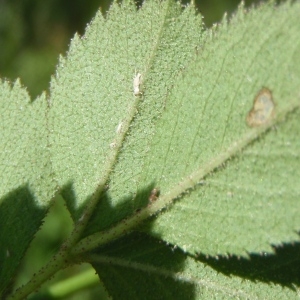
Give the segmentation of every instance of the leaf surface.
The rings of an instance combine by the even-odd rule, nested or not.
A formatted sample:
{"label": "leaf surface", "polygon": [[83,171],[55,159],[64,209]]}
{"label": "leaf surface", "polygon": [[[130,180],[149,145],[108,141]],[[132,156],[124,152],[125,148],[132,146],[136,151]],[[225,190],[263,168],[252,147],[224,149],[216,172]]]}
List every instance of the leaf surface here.
{"label": "leaf surface", "polygon": [[[175,244],[192,253],[203,252],[212,254],[225,253],[245,254],[245,251],[271,251],[271,245],[295,240],[299,229],[300,190],[299,175],[300,124],[299,119],[300,92],[299,88],[300,64],[298,36],[300,31],[298,16],[300,9],[300,2],[287,3],[275,8],[269,4],[265,4],[245,14],[242,6],[228,25],[225,20],[215,32],[211,32],[213,38],[207,41],[193,62],[176,82],[167,102],[165,111],[156,127],[156,133],[147,157],[144,183],[154,178],[160,186],[162,203],[182,194],[174,206],[149,224],[148,230],[170,243]],[[275,104],[275,112],[269,115],[270,120],[261,126],[249,127],[246,120],[254,106],[254,100],[263,88],[271,90],[273,100]]]}
{"label": "leaf surface", "polygon": [[[98,250],[92,263],[112,295],[118,298],[138,298],[143,294],[154,300],[160,293],[165,298],[182,298],[181,292],[195,298],[219,298],[266,299],[288,299],[295,295],[293,289],[300,285],[294,275],[289,278],[286,268],[297,275],[299,258],[294,251],[290,260],[273,253],[275,243],[280,248],[284,241],[290,242],[293,249],[293,243],[298,237],[295,232],[299,227],[299,137],[299,83],[300,65],[298,36],[299,32],[298,14],[300,9],[299,2],[288,3],[275,7],[267,3],[246,13],[242,5],[229,24],[225,19],[219,27],[207,32],[193,56],[171,81],[157,80],[161,86],[166,82],[167,92],[160,98],[161,87],[153,94],[156,84],[143,85],[143,94],[136,106],[137,111],[130,125],[110,174],[108,190],[101,199],[86,234],[114,227],[113,224],[141,206],[151,206],[152,211],[162,212],[140,229],[186,251],[191,257],[174,258],[174,265],[180,261],[178,269],[166,266],[173,257],[166,255],[161,265],[157,265],[154,258],[150,263],[141,250],[146,243],[152,258],[159,254],[145,240],[137,246],[130,238],[120,246],[118,241]],[[88,242],[101,237],[101,232],[86,238]],[[256,103],[264,90],[266,102]],[[159,197],[151,200],[153,190],[159,190]],[[142,258],[138,260],[134,257],[135,249]],[[163,100],[161,111],[154,109]],[[119,289],[114,283],[118,277]],[[243,272],[244,265],[250,272]],[[127,220],[122,221],[126,229]]]}
{"label": "leaf surface", "polygon": [[56,184],[51,178],[51,169],[49,153],[47,146],[46,112],[47,104],[44,94],[32,103],[27,92],[17,80],[13,86],[5,80],[0,82],[0,109],[1,113],[0,124],[0,164],[1,168],[0,191],[0,266],[0,293],[10,288],[11,281],[29,244],[40,227],[54,193]]}
{"label": "leaf surface", "polygon": [[185,255],[179,250],[175,250],[168,246],[163,242],[139,233],[134,233],[114,242],[99,250],[99,252],[90,256],[91,262],[112,297],[118,299],[157,299],[161,298],[166,299],[188,298],[192,299],[194,296],[194,283],[182,280],[180,280],[180,276],[176,276],[176,272],[180,271],[184,265]]}
{"label": "leaf surface", "polygon": [[[196,15],[192,5],[183,10],[172,1],[148,1],[138,11],[132,3],[114,4],[105,18],[99,13],[87,29],[85,36],[73,38],[67,57],[61,59],[56,75],[51,82],[51,92],[48,115],[44,95],[32,103],[18,82],[12,90],[4,81],[1,88],[1,108],[5,117],[1,119],[1,163],[3,167],[1,182],[1,234],[0,238],[1,252],[0,290],[7,287],[28,245],[41,222],[54,190],[50,162],[73,219],[80,224],[84,209],[95,195],[101,198],[84,233],[91,241],[120,224],[125,228],[110,239],[118,237],[131,229],[135,222],[130,222],[130,215],[148,217],[151,213],[157,216],[140,229],[148,232],[152,237],[141,234],[127,236],[101,248],[89,259],[113,295],[118,298],[129,285],[124,298],[140,298],[147,288],[149,297],[179,298],[184,296],[209,298],[213,297],[254,299],[259,298],[282,299],[281,295],[295,295],[292,289],[300,283],[292,280],[286,283],[271,276],[273,268],[280,273],[283,261],[276,261],[261,271],[254,263],[252,275],[247,276],[237,269],[225,272],[216,262],[219,258],[224,263],[224,253],[230,253],[232,264],[248,251],[251,262],[257,252],[273,250],[272,245],[295,241],[299,227],[299,152],[300,58],[299,54],[300,26],[298,21],[300,2],[288,2],[277,7],[267,3],[246,13],[242,5],[229,24],[225,19],[221,25],[211,30],[202,31],[201,17]],[[286,263],[296,274],[299,258],[294,252],[295,257]],[[114,276],[118,276],[122,289],[115,289]],[[162,240],[172,245],[175,254]],[[21,222],[16,218],[22,213]]]}
{"label": "leaf surface", "polygon": [[[248,258],[242,258],[235,256],[223,256],[211,257],[203,255],[193,258],[186,255],[181,249],[174,246],[140,233],[134,233],[103,247],[90,256],[91,262],[112,297],[118,299],[210,299],[214,298],[223,299],[295,299],[294,284],[299,285],[297,277],[299,269],[294,259],[299,262],[299,244],[295,247],[290,245],[279,247],[274,255],[264,255],[254,254]],[[287,251],[287,255],[281,255]]]}
{"label": "leaf surface", "polygon": [[[170,1],[161,2],[151,1],[145,3],[141,9],[137,11],[133,3],[113,4],[105,20],[99,12],[87,30],[85,36],[81,39],[74,37],[67,58],[61,60],[56,75],[51,84],[51,93],[50,124],[52,131],[50,142],[54,168],[58,181],[62,187],[62,193],[67,201],[74,219],[78,218],[89,197],[100,187],[109,188],[107,201],[102,200],[99,209],[102,216],[100,220],[95,213],[97,225],[89,225],[89,230],[93,231],[106,227],[128,215],[143,204],[145,199],[138,201],[135,196],[146,187],[139,183],[143,170],[145,157],[150,148],[150,143],[155,131],[155,124],[163,111],[168,93],[177,75],[184,67],[194,54],[196,46],[200,44],[202,20],[195,13],[191,7],[182,12],[181,6]],[[134,95],[134,79],[141,73],[139,88],[142,94]],[[152,184],[148,181],[147,186]]]}
{"label": "leaf surface", "polygon": [[[299,45],[297,36],[300,32],[298,18],[299,2],[282,4],[279,8],[267,3],[247,13],[242,5],[229,24],[225,18],[221,26],[201,34],[201,17],[195,16],[192,6],[181,12],[181,8],[171,1],[161,2],[146,2],[138,12],[131,3],[114,4],[105,20],[99,13],[82,39],[74,37],[67,59],[62,58],[56,76],[52,81],[49,120],[51,128],[50,142],[54,169],[74,220],[79,218],[83,208],[95,191],[106,189],[86,230],[85,235],[109,228],[141,207],[147,206],[153,189],[159,190],[160,197],[152,206],[152,213],[167,207],[174,199],[181,198],[174,207],[157,216],[157,221],[148,224],[148,231],[192,253],[202,251],[213,254],[230,252],[240,254],[250,251],[271,251],[271,244],[294,240],[299,221],[299,187],[298,183],[299,169],[298,109],[299,105]],[[266,91],[264,100],[256,100]],[[141,92],[134,94],[134,88]]]}

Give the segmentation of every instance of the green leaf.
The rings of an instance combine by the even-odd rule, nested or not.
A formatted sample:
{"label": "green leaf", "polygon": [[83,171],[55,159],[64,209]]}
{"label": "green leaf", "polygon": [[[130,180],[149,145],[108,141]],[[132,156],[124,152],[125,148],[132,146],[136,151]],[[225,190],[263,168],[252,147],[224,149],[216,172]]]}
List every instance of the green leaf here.
{"label": "green leaf", "polygon": [[[151,146],[151,140],[155,131],[155,124],[163,111],[167,95],[178,73],[190,60],[201,40],[201,21],[192,8],[187,8],[183,13],[179,4],[175,4],[171,1],[148,1],[137,11],[134,3],[113,4],[105,20],[99,12],[88,28],[84,37],[80,39],[76,36],[72,41],[67,59],[61,58],[56,77],[51,84],[51,94],[50,123],[51,129],[50,142],[54,168],[58,181],[62,187],[62,194],[67,201],[74,219],[79,218],[82,209],[96,189],[102,190],[109,184],[108,202],[102,201],[100,223],[89,227],[90,232],[106,227],[128,215],[142,205],[135,200],[135,196],[139,189],[144,189],[144,184],[140,185],[139,180],[143,171],[145,158]],[[133,82],[138,73],[141,73],[140,95],[134,95]],[[124,205],[116,212],[113,208]]]}
{"label": "green leaf", "polygon": [[[81,80],[71,84],[62,101],[53,101],[52,112],[56,132],[64,132],[53,145],[70,149],[69,153],[57,151],[56,169],[66,176],[58,179],[66,184],[65,196],[75,207],[84,202],[100,183],[100,190],[108,189],[102,196],[91,221],[85,231],[86,235],[111,227],[110,238],[134,226],[148,215],[156,213],[170,205],[174,199],[180,198],[173,207],[157,215],[155,222],[150,222],[145,230],[191,253],[202,251],[210,254],[227,253],[243,254],[247,251],[272,251],[271,244],[293,241],[297,236],[300,187],[297,183],[299,176],[298,108],[300,103],[298,82],[300,75],[297,37],[300,31],[298,19],[299,2],[283,4],[276,8],[270,3],[246,13],[242,5],[229,24],[225,19],[221,25],[205,34],[192,58],[177,62],[183,56],[169,49],[185,41],[180,39],[192,40],[187,33],[183,34],[183,24],[175,25],[182,19],[192,37],[194,32],[195,17],[190,7],[181,15],[178,7],[170,2],[164,2],[162,8],[153,9],[153,3],[149,2],[136,14],[130,15],[132,6],[125,4],[122,11],[115,5],[101,27],[103,33],[114,17],[124,11],[133,24],[140,24],[146,17],[148,10],[161,12],[164,22],[148,21],[144,24],[161,24],[160,35],[151,34],[150,42],[157,35],[155,47],[146,46],[145,49],[155,49],[150,54],[136,45],[131,51],[145,55],[139,59],[149,62],[148,68],[138,70],[142,75],[141,89],[144,94],[137,96],[132,95],[133,75],[117,85],[112,84],[114,75],[119,77],[121,70],[108,73],[99,86],[102,92],[116,94],[123,89],[120,97],[103,95],[92,92],[96,79],[90,77],[86,67],[77,65],[79,58],[72,58],[81,48],[94,49],[88,43],[91,38],[88,34],[70,50],[68,64],[58,74],[73,66],[72,76],[79,71]],[[105,50],[93,59],[105,58],[98,68],[106,68],[103,73],[121,66],[112,64],[114,55],[123,57],[119,50],[116,54],[113,42],[109,54]],[[97,233],[84,242],[104,243],[103,233]],[[153,189],[161,191],[159,199],[147,207]],[[113,224],[132,213],[134,217],[114,229]],[[53,89],[54,96],[63,94],[57,82]],[[172,23],[169,14],[175,11],[178,15],[176,23]],[[146,39],[149,28],[145,25],[140,36]],[[160,62],[170,60],[164,70],[156,60],[156,55]],[[93,33],[98,25],[98,18],[87,32]],[[87,95],[87,99],[75,101],[76,95]],[[142,206],[146,207],[140,216],[134,212]],[[162,33],[173,36],[169,41]],[[66,82],[65,77],[59,77],[58,81]],[[201,37],[193,39],[197,45]],[[65,127],[65,121],[74,117]],[[185,61],[186,68],[179,69]],[[127,33],[124,39],[133,36]],[[118,27],[122,23],[119,16]],[[163,53],[167,49],[172,52]]]}
{"label": "green leaf", "polygon": [[[277,249],[276,255],[265,255],[254,254],[248,259],[232,256],[223,256],[211,257],[203,255],[196,257],[189,257],[181,249],[145,235],[134,233],[103,247],[89,257],[100,278],[104,283],[111,296],[116,299],[211,299],[215,298],[222,299],[295,299],[294,284],[299,284],[296,277],[300,270],[295,263],[295,257],[299,262],[299,246],[283,245]],[[287,253],[282,255],[287,249]]]}
{"label": "green leaf", "polygon": [[[300,25],[298,19],[300,8],[300,2],[282,4],[278,9],[267,3],[245,14],[242,6],[229,24],[225,20],[216,32],[211,32],[213,38],[207,41],[199,54],[183,75],[174,85],[163,114],[156,127],[156,134],[147,157],[144,183],[155,178],[160,185],[163,202],[170,194],[174,198],[184,192],[177,203],[169,210],[158,216],[156,221],[150,227],[152,233],[193,253],[199,251],[213,254],[230,252],[241,255],[247,251],[271,251],[271,244],[292,241],[297,238],[295,231],[299,229],[300,190],[299,179],[300,173],[299,154],[300,144],[299,133],[300,127],[299,118],[300,92],[299,88],[300,70],[299,41]],[[275,113],[270,115],[270,120],[265,124],[251,128],[247,125],[246,118],[252,108],[254,99],[263,87],[270,88],[275,106]]]}
{"label": "green leaf", "polygon": [[[272,251],[272,245],[295,241],[299,223],[299,149],[300,61],[299,50],[300,26],[298,21],[300,2],[287,3],[275,8],[268,3],[246,13],[242,5],[229,24],[225,18],[221,26],[202,32],[201,19],[190,5],[182,12],[180,5],[170,1],[148,1],[137,11],[132,3],[114,4],[105,19],[99,13],[88,28],[85,37],[74,36],[67,58],[61,58],[56,75],[52,80],[48,114],[44,94],[32,104],[18,83],[12,90],[4,82],[2,99],[19,99],[4,103],[1,127],[5,133],[1,138],[2,172],[1,227],[8,226],[0,238],[3,281],[1,288],[6,292],[21,258],[40,223],[54,190],[50,162],[75,224],[73,233],[47,267],[15,294],[17,298],[29,294],[34,288],[72,260],[85,258],[93,264],[113,296],[118,297],[129,286],[126,296],[139,298],[148,289],[149,297],[180,298],[184,296],[210,298],[281,298],[283,292],[288,299],[295,293],[281,286],[295,287],[300,282],[292,279],[286,283],[271,276],[274,269],[280,273],[284,264],[283,260],[265,261],[266,266],[262,271],[254,262],[250,267],[252,273],[247,276],[238,268],[229,268],[247,251],[251,260],[259,256],[253,252]],[[127,233],[154,213],[156,217],[139,229],[153,236],[129,235],[107,245],[103,245]],[[299,258],[294,252],[294,257],[285,263],[297,275]],[[227,270],[215,262],[218,258],[224,264],[224,253],[231,253]],[[113,274],[122,275],[121,289],[115,289]],[[26,202],[27,206],[20,222],[16,219]],[[101,246],[92,256],[84,253]],[[172,244],[174,253],[164,242]],[[50,161],[47,145],[52,153]],[[249,266],[243,257],[242,264]]]}
{"label": "green leaf", "polygon": [[[242,254],[246,251],[271,251],[271,244],[277,244],[283,241],[292,241],[297,238],[296,232],[299,228],[299,187],[298,183],[299,169],[299,142],[296,137],[299,131],[299,109],[295,112],[287,116],[287,121],[278,125],[245,149],[241,155],[227,162],[224,166],[205,178],[197,189],[184,196],[184,201],[179,201],[170,212],[158,218],[152,229],[163,236],[163,238],[179,245],[191,252],[199,251],[209,253],[229,253]],[[175,228],[172,224],[181,222],[181,226]],[[189,218],[185,218],[188,213]]]}
{"label": "green leaf", "polygon": [[[285,241],[292,242],[299,237],[294,233],[299,227],[299,153],[299,89],[300,65],[298,36],[300,31],[298,19],[300,3],[285,3],[277,8],[268,3],[246,13],[242,5],[229,25],[225,19],[222,24],[205,34],[198,50],[186,63],[186,67],[176,74],[164,97],[160,97],[159,88],[155,96],[151,89],[165,82],[154,76],[152,85],[143,82],[143,95],[136,104],[138,110],[127,131],[109,177],[109,188],[102,197],[85,235],[107,228],[111,238],[119,235],[139,221],[138,216],[144,217],[143,212],[156,213],[163,209],[146,227],[140,229],[160,238],[189,253],[199,256],[181,261],[183,281],[191,283],[188,289],[194,296],[208,298],[221,294],[221,298],[235,297],[281,299],[283,293],[290,296],[295,294],[291,289],[282,289],[281,285],[292,287],[300,283],[294,278],[285,282],[279,275],[286,263],[295,275],[300,257],[294,256],[290,261],[266,259],[264,268],[260,268],[251,260],[259,255],[254,252],[273,251],[273,245]],[[160,270],[152,260],[149,264],[157,270],[147,275],[131,266],[134,254],[126,256],[127,250],[142,249],[143,245],[132,245],[128,236],[129,244],[119,248],[116,244],[109,245],[107,251],[100,248],[93,264],[111,294],[115,297],[140,297],[139,286],[153,291],[153,300],[156,292],[167,293],[174,282],[165,282],[159,272],[166,269],[163,263]],[[228,278],[227,274],[217,262],[222,256],[215,258],[215,268],[210,255],[230,253],[229,263],[235,264],[247,252],[251,252],[250,259],[242,258],[246,266],[251,266],[251,273],[247,276],[238,270],[231,271],[235,278]],[[77,250],[106,242],[106,232],[100,232],[88,237],[77,246]],[[145,210],[135,212],[133,217],[125,220],[118,226],[111,225],[139,207],[149,205]],[[155,113],[156,117],[151,119],[148,112],[155,110],[158,102],[163,100],[163,109]],[[159,191],[159,199],[151,199],[154,188]],[[113,248],[118,250],[118,259],[114,259]],[[213,266],[216,270],[205,268],[205,263]],[[116,275],[120,288],[113,284]],[[167,288],[163,291],[158,288],[159,284]],[[165,257],[165,264],[173,258]],[[138,266],[146,272],[147,266]],[[146,144],[147,148],[139,148]]]}
{"label": "green leaf", "polygon": [[47,103],[44,94],[32,103],[26,90],[20,86],[20,82],[16,81],[12,88],[7,81],[0,81],[0,109],[1,113],[0,124],[1,131],[0,140],[0,162],[1,168],[0,191],[0,266],[0,292],[7,292],[11,286],[14,275],[27,248],[40,226],[55,189],[55,184],[51,179],[51,171],[49,153],[47,146],[46,113]]}
{"label": "green leaf", "polygon": [[178,249],[173,249],[163,242],[139,233],[134,233],[110,244],[99,250],[99,254],[94,254],[89,257],[100,278],[104,283],[110,294],[115,299],[192,299],[195,297],[194,282],[186,281],[175,273],[183,269],[186,256]]}
{"label": "green leaf", "polygon": [[[85,232],[86,235],[108,228],[147,204],[152,188],[160,188],[160,196],[150,213],[156,212],[172,203],[172,199],[181,198],[174,207],[158,217],[150,227],[152,233],[190,252],[204,251],[209,253],[230,252],[241,254],[246,250],[255,251],[271,250],[271,244],[294,240],[298,223],[299,195],[297,153],[299,147],[297,118],[299,103],[299,73],[298,42],[290,37],[299,35],[298,15],[299,3],[286,3],[277,8],[267,3],[246,14],[242,5],[229,25],[225,19],[222,24],[201,37],[201,18],[194,15],[193,8],[189,7],[182,13],[180,7],[172,2],[167,1],[162,3],[148,2],[137,12],[133,4],[113,5],[106,20],[99,13],[82,39],[74,37],[67,59],[62,58],[56,76],[52,81],[49,119],[51,128],[50,141],[54,170],[74,219],[79,219],[88,200],[103,195]],[[261,104],[252,102],[263,94],[271,110],[256,111]],[[134,95],[134,84],[138,85],[142,94]],[[271,111],[275,102],[275,112]]]}

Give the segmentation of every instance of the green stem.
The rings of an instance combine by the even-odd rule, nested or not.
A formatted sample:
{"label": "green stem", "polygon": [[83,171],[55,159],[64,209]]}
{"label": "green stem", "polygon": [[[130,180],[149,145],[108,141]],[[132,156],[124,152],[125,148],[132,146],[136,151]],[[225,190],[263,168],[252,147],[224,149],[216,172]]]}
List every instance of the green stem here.
{"label": "green stem", "polygon": [[29,296],[32,292],[36,290],[46,281],[50,278],[56,273],[60,270],[67,266],[70,263],[66,257],[68,253],[66,251],[60,250],[57,254],[53,256],[49,263],[47,264],[43,267],[36,273],[33,276],[29,282],[23,286],[19,288],[11,295],[7,297],[7,300],[20,300],[24,299]]}
{"label": "green stem", "polygon": [[99,278],[94,269],[90,267],[90,269],[77,275],[62,281],[53,285],[53,286],[49,287],[48,292],[53,298],[56,298],[61,297],[59,298],[65,297],[76,291],[78,291],[87,287],[93,286],[99,283]]}
{"label": "green stem", "polygon": [[39,295],[37,295],[36,299],[42,299],[46,298],[55,299],[63,299],[81,290],[95,286],[99,284],[99,278],[94,269],[89,266],[89,269],[81,272],[71,277],[56,283],[47,288],[46,292]]}

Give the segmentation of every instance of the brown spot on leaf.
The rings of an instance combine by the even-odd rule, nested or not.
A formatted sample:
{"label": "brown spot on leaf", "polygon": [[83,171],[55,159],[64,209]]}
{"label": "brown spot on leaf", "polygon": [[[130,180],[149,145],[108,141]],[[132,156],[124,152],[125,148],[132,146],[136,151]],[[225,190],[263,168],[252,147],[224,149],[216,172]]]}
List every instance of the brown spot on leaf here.
{"label": "brown spot on leaf", "polygon": [[262,88],[255,97],[252,110],[248,113],[247,118],[246,120],[248,125],[251,127],[255,127],[263,125],[270,121],[274,115],[275,104],[274,103],[271,91],[267,88]]}

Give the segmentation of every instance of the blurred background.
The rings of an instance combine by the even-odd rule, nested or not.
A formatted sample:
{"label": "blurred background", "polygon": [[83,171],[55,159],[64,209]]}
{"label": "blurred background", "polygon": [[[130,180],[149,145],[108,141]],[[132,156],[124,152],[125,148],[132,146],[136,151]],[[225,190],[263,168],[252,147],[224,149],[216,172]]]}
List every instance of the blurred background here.
{"label": "blurred background", "polygon": [[[105,14],[107,12],[112,1],[108,0],[46,0],[42,1],[36,0],[0,0],[0,78],[7,78],[13,81],[19,77],[28,90],[33,99],[43,91],[48,89],[51,74],[54,74],[55,68],[58,61],[58,55],[66,53],[69,42],[76,32],[83,34],[87,23],[89,23],[99,9]],[[204,23],[208,27],[220,20],[225,12],[230,14],[236,10],[240,0],[195,0],[198,11],[204,16]],[[246,0],[245,3],[248,7],[260,1],[256,0]],[[137,6],[141,6],[142,0],[138,1]],[[186,4],[188,1],[184,0]]]}
{"label": "blurred background", "polygon": [[[22,0],[0,0],[0,78],[5,78],[12,82],[19,77],[33,99],[44,90],[48,91],[51,74],[53,76],[58,60],[59,54],[65,55],[70,41],[76,32],[83,36],[87,22],[88,24],[100,8],[105,15],[112,1],[108,0]],[[28,251],[21,267],[22,272],[16,280],[16,286],[23,284],[56,252],[62,242],[72,229],[72,222],[61,197],[55,203],[50,210],[41,229],[37,234]],[[209,27],[220,21],[226,11],[230,16],[236,9],[241,0],[195,0],[198,11],[203,15],[205,27]],[[89,288],[63,298],[72,300],[83,299],[107,299],[103,288],[99,283],[99,278],[90,279]],[[86,265],[82,265],[60,272],[48,285],[55,287],[56,282],[60,282],[65,279],[89,271],[90,267]],[[256,0],[246,0],[244,4],[248,7],[262,1]],[[50,295],[41,294],[33,299],[53,299]],[[137,6],[141,5],[142,1],[138,0]],[[184,0],[183,3],[188,3]]]}

